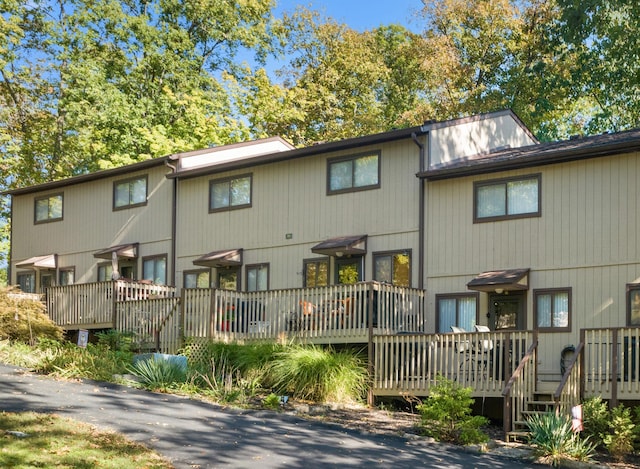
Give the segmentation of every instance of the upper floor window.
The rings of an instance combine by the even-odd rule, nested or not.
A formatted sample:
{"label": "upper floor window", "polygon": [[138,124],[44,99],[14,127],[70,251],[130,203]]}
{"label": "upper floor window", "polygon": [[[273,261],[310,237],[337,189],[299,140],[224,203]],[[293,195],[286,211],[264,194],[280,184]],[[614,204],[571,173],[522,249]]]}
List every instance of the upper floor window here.
{"label": "upper floor window", "polygon": [[627,326],[640,326],[640,284],[627,284]]}
{"label": "upper floor window", "polygon": [[570,331],[571,305],[571,289],[567,288],[563,289],[534,290],[534,301],[535,321],[537,329],[548,332],[557,331]]}
{"label": "upper floor window", "polygon": [[363,154],[336,158],[328,160],[328,193],[330,194],[371,189],[380,187],[380,167],[379,163],[380,157],[380,152],[374,152]]}
{"label": "upper floor window", "polygon": [[540,216],[541,195],[540,190],[541,174],[519,177],[487,181],[479,181],[474,183],[474,222],[481,222],[517,218]]}
{"label": "upper floor window", "polygon": [[35,198],[35,223],[43,223],[62,220],[63,218],[63,194],[62,193],[41,197]]}
{"label": "upper floor window", "polygon": [[396,286],[406,287],[410,287],[410,274],[411,270],[410,255],[406,250],[400,252],[378,253],[373,253],[374,267],[374,280],[392,284]]}
{"label": "upper floor window", "polygon": [[210,181],[209,196],[209,211],[211,212],[241,208],[250,207],[252,195],[252,175],[237,176]]}
{"label": "upper floor window", "polygon": [[113,206],[114,210],[127,208],[144,205],[147,203],[147,175],[128,179],[114,182],[113,199]]}
{"label": "upper floor window", "polygon": [[452,332],[451,326],[459,327],[467,331],[473,331],[478,317],[478,294],[465,294],[436,295],[436,309],[437,331],[441,333]]}
{"label": "upper floor window", "polygon": [[166,283],[166,277],[167,259],[165,255],[161,256],[149,257],[143,259],[143,280],[149,280],[156,284],[165,285]]}
{"label": "upper floor window", "polygon": [[327,258],[321,259],[309,259],[303,261],[303,287],[313,287],[326,286],[328,285],[329,269],[329,262]]}
{"label": "upper floor window", "polygon": [[259,291],[268,290],[269,284],[268,285],[269,277],[269,264],[259,264],[257,265],[247,265],[246,269],[247,285],[247,291]]}
{"label": "upper floor window", "polygon": [[75,268],[71,267],[60,268],[59,275],[59,285],[65,286],[67,285],[71,285],[75,283]]}

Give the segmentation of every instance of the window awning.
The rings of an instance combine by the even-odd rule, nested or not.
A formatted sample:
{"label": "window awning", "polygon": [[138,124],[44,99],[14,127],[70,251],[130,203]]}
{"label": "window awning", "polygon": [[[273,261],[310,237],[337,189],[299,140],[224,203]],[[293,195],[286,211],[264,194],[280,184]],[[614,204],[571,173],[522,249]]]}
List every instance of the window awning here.
{"label": "window awning", "polygon": [[528,275],[531,269],[528,268],[524,269],[516,269],[500,270],[483,272],[477,276],[467,284],[468,289],[485,292],[502,291],[528,290]]}
{"label": "window awning", "polygon": [[347,255],[361,255],[367,253],[366,243],[367,239],[367,235],[359,235],[355,236],[348,236],[332,238],[322,242],[312,247],[311,250],[313,253],[339,257]]}
{"label": "window awning", "polygon": [[102,259],[112,260],[114,252],[118,258],[133,259],[137,258],[138,254],[138,243],[131,243],[129,244],[124,244],[118,245],[103,249],[94,253],[94,257]]}
{"label": "window awning", "polygon": [[56,269],[57,265],[57,254],[51,254],[49,255],[39,256],[35,256],[25,260],[16,264],[16,267],[21,268],[44,269]]}
{"label": "window awning", "polygon": [[238,266],[242,265],[242,249],[233,249],[231,250],[226,250],[214,251],[200,257],[193,261],[194,266],[195,265],[218,268],[216,267]]}

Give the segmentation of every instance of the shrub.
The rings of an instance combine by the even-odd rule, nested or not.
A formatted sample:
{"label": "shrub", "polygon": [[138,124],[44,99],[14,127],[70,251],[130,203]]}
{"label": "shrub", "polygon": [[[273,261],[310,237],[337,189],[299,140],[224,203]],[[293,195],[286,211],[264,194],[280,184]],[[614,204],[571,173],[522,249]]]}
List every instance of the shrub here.
{"label": "shrub", "polygon": [[583,434],[589,437],[590,441],[599,446],[603,445],[602,437],[608,433],[610,415],[609,414],[607,403],[603,401],[601,397],[597,396],[585,400],[582,405],[583,411],[583,425],[584,427]]}
{"label": "shrub", "polygon": [[130,352],[132,349],[133,342],[135,338],[135,334],[131,332],[124,332],[113,329],[110,329],[104,332],[99,332],[95,334],[98,339],[98,344],[106,346],[113,351]]}
{"label": "shrub", "polygon": [[608,424],[610,432],[602,436],[604,444],[610,454],[617,459],[622,459],[628,454],[632,452],[635,435],[634,431],[635,425],[632,421],[631,416],[630,409],[620,404],[611,411],[611,416]]}
{"label": "shrub", "polygon": [[149,390],[165,392],[175,386],[184,383],[187,377],[185,369],[179,364],[168,360],[154,358],[150,358],[145,360],[140,360],[131,365],[128,369],[131,373],[139,377],[141,385]]}
{"label": "shrub", "polygon": [[281,406],[280,397],[273,393],[272,393],[270,394],[264,398],[263,402],[263,406],[270,409],[277,409]]}
{"label": "shrub", "polygon": [[463,387],[452,381],[439,376],[437,383],[431,387],[429,396],[424,402],[416,407],[421,416],[421,423],[424,433],[439,441],[446,441],[461,444],[472,444],[485,442],[489,439],[487,435],[481,431],[481,427],[488,424],[488,419],[482,416],[471,416],[474,399],[471,398],[472,388],[468,387]]}
{"label": "shrub", "polygon": [[61,340],[63,336],[63,332],[61,328],[55,325],[46,314],[45,307],[40,301],[21,298],[17,295],[21,292],[12,286],[7,288],[0,288],[0,340],[7,339],[14,341],[19,341],[25,343],[33,344],[42,338],[48,338],[57,340]]}
{"label": "shrub", "polygon": [[331,349],[326,349],[313,345],[288,345],[281,351],[274,354],[273,360],[266,370],[263,384],[285,394],[301,399],[306,399],[318,402],[352,402],[361,400],[366,391],[368,376],[366,367],[360,353],[348,350],[338,351]]}
{"label": "shrub", "polygon": [[566,460],[572,459],[589,463],[595,451],[595,446],[588,439],[581,439],[578,433],[573,431],[570,417],[552,412],[541,414],[535,414],[526,422],[531,433],[530,444],[534,446],[534,453],[542,462],[555,466]]}

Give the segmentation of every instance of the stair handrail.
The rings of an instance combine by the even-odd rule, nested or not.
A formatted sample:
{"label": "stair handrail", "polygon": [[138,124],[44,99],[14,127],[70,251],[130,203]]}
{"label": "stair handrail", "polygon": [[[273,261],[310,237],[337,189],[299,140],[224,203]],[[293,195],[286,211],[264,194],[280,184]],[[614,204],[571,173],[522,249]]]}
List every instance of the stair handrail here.
{"label": "stair handrail", "polygon": [[[181,297],[174,297],[174,302],[170,305],[169,310],[154,332],[154,338],[157,351],[160,350],[160,335],[169,319],[174,315],[181,305],[182,301]],[[178,339],[181,343],[182,341],[181,333]]]}
{"label": "stair handrail", "polygon": [[[512,430],[512,401],[516,401],[517,398],[511,396],[514,387],[518,381],[524,374],[525,368],[529,362],[533,362],[535,365],[535,359],[538,342],[537,336],[534,339],[532,343],[511,376],[502,392],[503,400],[503,427],[505,434]],[[518,403],[521,404],[515,408],[518,418],[520,417],[524,404],[523,402]],[[521,401],[525,401],[527,397],[531,398],[533,393],[528,393],[532,395],[522,396]]]}
{"label": "stair handrail", "polygon": [[581,341],[575,350],[574,355],[569,364],[553,396],[555,412],[558,413],[562,412],[568,414],[573,406],[579,403],[581,394],[580,387],[581,372],[580,357],[584,349],[584,341]]}

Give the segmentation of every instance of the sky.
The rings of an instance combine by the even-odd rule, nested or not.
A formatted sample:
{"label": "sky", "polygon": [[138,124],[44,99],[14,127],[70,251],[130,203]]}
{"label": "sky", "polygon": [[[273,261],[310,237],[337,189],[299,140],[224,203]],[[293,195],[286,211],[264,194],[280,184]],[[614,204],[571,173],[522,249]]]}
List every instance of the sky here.
{"label": "sky", "polygon": [[400,24],[415,32],[420,32],[421,28],[414,18],[416,11],[420,10],[423,5],[422,0],[307,0],[277,0],[278,7],[277,11],[292,11],[298,4],[321,12],[350,27],[359,31],[375,28],[381,25]]}

